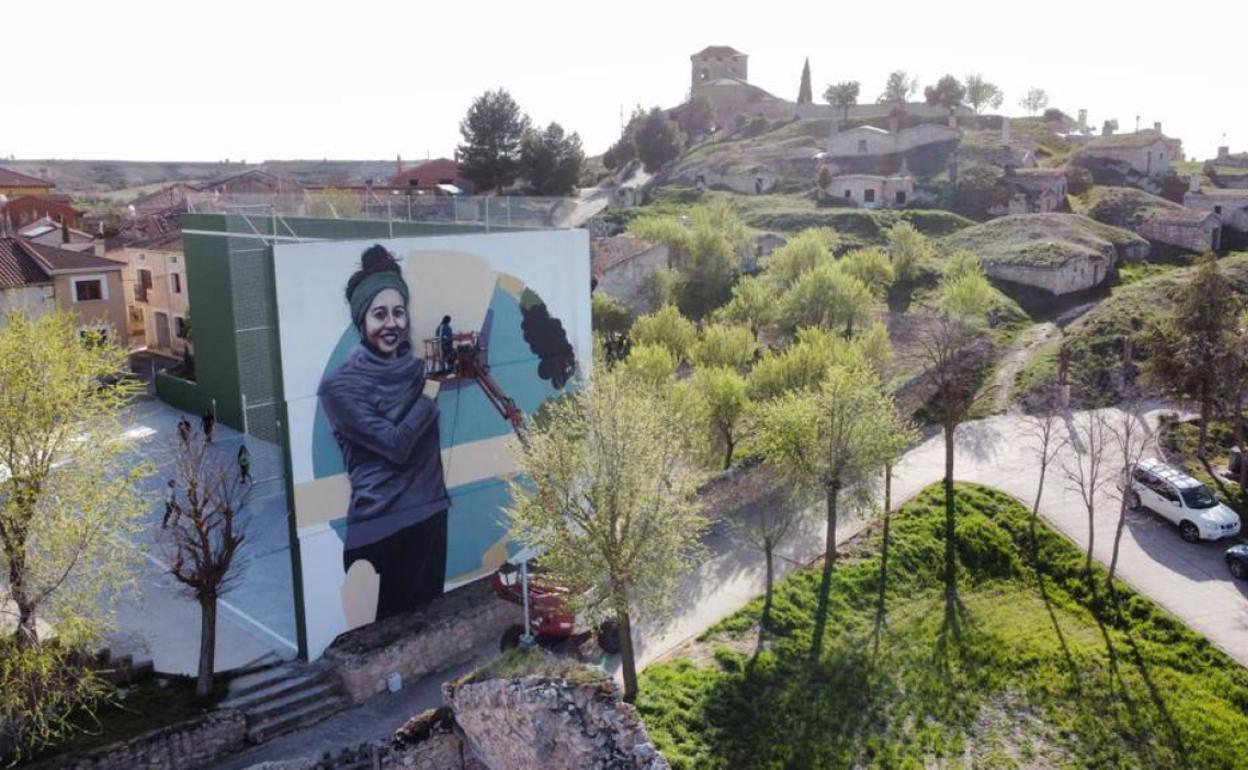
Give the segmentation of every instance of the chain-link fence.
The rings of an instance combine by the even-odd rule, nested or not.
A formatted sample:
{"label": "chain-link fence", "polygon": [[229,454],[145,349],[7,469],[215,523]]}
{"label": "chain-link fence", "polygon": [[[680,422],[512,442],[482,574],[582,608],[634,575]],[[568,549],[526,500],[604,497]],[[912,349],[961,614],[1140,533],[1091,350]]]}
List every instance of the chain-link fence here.
{"label": "chain-link fence", "polygon": [[405,222],[457,225],[478,225],[488,229],[569,227],[578,225],[579,204],[575,198],[512,196],[464,196],[408,194],[402,190],[361,189],[328,189],[298,193],[190,193],[187,198],[188,212],[193,213],[238,213],[245,210],[252,216],[290,217]]}

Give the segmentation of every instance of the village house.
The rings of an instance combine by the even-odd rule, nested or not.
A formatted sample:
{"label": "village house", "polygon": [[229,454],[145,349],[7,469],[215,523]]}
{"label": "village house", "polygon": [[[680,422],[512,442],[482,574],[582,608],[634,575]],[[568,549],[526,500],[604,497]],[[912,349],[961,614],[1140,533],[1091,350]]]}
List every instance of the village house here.
{"label": "village house", "polygon": [[46,169],[41,169],[41,178],[37,178],[8,169],[0,167],[0,195],[8,199],[29,195],[48,195],[55,185],[46,178]]}
{"label": "village house", "polygon": [[656,270],[669,267],[669,247],[664,243],[653,244],[635,239],[627,235],[618,235],[612,237],[593,239],[591,243],[591,274],[595,282],[595,289],[621,301],[637,314],[643,314],[654,310],[653,279]]}
{"label": "village house", "polygon": [[22,195],[0,201],[0,232],[15,231],[41,219],[48,219],[58,224],[65,224],[71,228],[79,228],[84,213],[74,207],[69,196],[57,194],[47,195]]}
{"label": "village house", "polygon": [[865,174],[849,174],[832,177],[828,190],[828,194],[842,199],[858,207],[871,209],[903,207],[913,201],[915,190],[915,178],[907,175],[886,176]]}
{"label": "village house", "polygon": [[69,251],[93,253],[101,257],[104,252],[104,243],[89,233],[72,228],[66,223],[59,223],[49,218],[45,217],[32,222],[17,230],[15,234],[19,237],[39,245],[52,246]]}
{"label": "village house", "polygon": [[1223,166],[1248,169],[1248,152],[1232,153],[1230,151],[1229,146],[1219,146],[1217,149],[1217,156],[1214,162],[1216,165]]}
{"label": "village house", "polygon": [[1009,214],[1048,213],[1066,209],[1067,182],[1065,169],[1029,168],[1006,167],[1004,181],[1013,190],[1008,206],[996,206],[989,209],[989,213],[994,215]]}
{"label": "village house", "polygon": [[945,142],[959,143],[964,133],[959,129],[939,124],[921,124],[892,132],[873,126],[861,126],[839,131],[834,127],[828,139],[824,157],[834,162],[838,159],[885,156],[906,153],[930,145]]}
{"label": "village house", "polygon": [[1241,233],[1248,233],[1248,189],[1201,188],[1199,176],[1193,175],[1190,180],[1189,189],[1184,196],[1183,205],[1188,208],[1218,215],[1223,226]]}
{"label": "village house", "polygon": [[1074,162],[1091,170],[1099,183],[1104,183],[1100,177],[1104,176],[1106,171],[1129,172],[1146,177],[1163,175],[1169,170],[1171,162],[1182,159],[1181,140],[1166,137],[1162,132],[1160,123],[1155,123],[1153,129],[1118,135],[1110,133],[1090,139],[1076,154]]}
{"label": "village house", "polygon": [[176,182],[151,193],[138,197],[129,207],[135,217],[140,218],[172,211],[185,212],[188,194],[199,192],[198,188],[192,184],[184,182]]}
{"label": "village house", "polygon": [[108,256],[124,263],[123,279],[128,321],[129,348],[144,348],[165,354],[179,356],[185,353],[187,332],[186,321],[189,305],[181,233],[176,231],[133,241],[108,252]]}
{"label": "village house", "polygon": [[402,159],[397,158],[397,173],[387,181],[390,188],[406,190],[414,190],[422,193],[448,195],[471,194],[474,188],[472,182],[463,176],[456,161],[448,158],[440,158],[418,162],[405,168]]}
{"label": "village house", "polygon": [[36,316],[57,309],[74,314],[82,335],[98,331],[114,339],[125,340],[127,321],[122,273],[125,264],[88,253],[75,252],[34,243],[18,237],[0,237],[0,317],[10,310],[19,310]]}
{"label": "village house", "polygon": [[1222,221],[1218,214],[1177,207],[1156,211],[1137,222],[1127,227],[1151,242],[1164,244],[1199,253],[1220,250]]}

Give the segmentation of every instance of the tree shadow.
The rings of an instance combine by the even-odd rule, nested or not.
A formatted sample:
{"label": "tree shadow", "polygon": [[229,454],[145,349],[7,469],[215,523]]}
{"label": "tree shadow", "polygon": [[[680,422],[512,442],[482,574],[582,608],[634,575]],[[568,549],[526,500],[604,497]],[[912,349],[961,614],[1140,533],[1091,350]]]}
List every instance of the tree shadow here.
{"label": "tree shadow", "polygon": [[822,572],[817,605],[814,620],[814,628],[811,645],[808,655],[809,661],[817,661],[822,654],[828,616],[832,576],[834,569],[834,562],[825,560]]}
{"label": "tree shadow", "polygon": [[888,566],[890,535],[891,513],[885,509],[883,521],[882,539],[879,578],[879,587],[872,633],[872,658],[878,657],[880,641],[886,621],[887,602]]}
{"label": "tree shadow", "polygon": [[1152,677],[1149,667],[1126,623],[1122,622],[1122,610],[1117,593],[1111,590],[1112,607],[1119,629],[1129,648],[1131,661],[1137,670],[1160,717],[1176,757],[1185,757],[1187,754],[1181,733]]}
{"label": "tree shadow", "polygon": [[1045,582],[1043,573],[1037,564],[1035,570],[1038,588],[1047,613],[1056,636],[1070,680],[1070,685],[1077,697],[1082,697],[1082,683],[1080,673],[1056,614]]}

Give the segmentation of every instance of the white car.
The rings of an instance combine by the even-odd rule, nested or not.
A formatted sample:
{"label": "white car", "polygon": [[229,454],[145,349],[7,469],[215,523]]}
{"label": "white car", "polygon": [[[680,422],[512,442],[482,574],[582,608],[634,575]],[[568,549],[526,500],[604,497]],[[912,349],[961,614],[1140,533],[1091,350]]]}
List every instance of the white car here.
{"label": "white car", "polygon": [[1138,463],[1132,472],[1132,481],[1127,503],[1132,509],[1147,508],[1176,524],[1183,539],[1190,542],[1236,536],[1240,531],[1240,519],[1237,513],[1219,501],[1209,487],[1183,472],[1156,459],[1149,458]]}

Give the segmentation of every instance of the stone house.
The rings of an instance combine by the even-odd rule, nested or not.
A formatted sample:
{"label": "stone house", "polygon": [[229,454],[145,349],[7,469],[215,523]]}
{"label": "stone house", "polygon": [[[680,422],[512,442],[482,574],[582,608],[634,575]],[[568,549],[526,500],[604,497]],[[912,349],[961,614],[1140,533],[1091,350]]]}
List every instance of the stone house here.
{"label": "stone house", "polygon": [[902,207],[913,201],[915,190],[915,179],[911,176],[888,176],[864,174],[848,174],[832,177],[827,191],[830,196],[842,199],[858,207],[872,209]]}
{"label": "stone house", "polygon": [[1218,214],[1193,210],[1187,210],[1178,207],[1162,211],[1158,211],[1127,227],[1151,242],[1165,244],[1200,253],[1208,251],[1216,251],[1221,248],[1221,235],[1222,221]]}
{"label": "stone house", "polygon": [[127,320],[122,274],[125,264],[88,253],[75,252],[39,244],[18,237],[0,237],[0,314],[14,309],[37,315],[57,309],[71,313],[76,317],[80,333],[103,332],[113,339],[125,340]]}
{"label": "stone house", "polygon": [[945,142],[959,142],[964,133],[959,129],[937,124],[921,124],[892,132],[872,126],[861,126],[838,132],[835,127],[829,136],[824,157],[832,161],[843,158],[875,157],[909,152],[925,146]]}
{"label": "stone house", "polygon": [[1007,167],[1004,181],[1012,190],[1011,198],[1006,206],[995,206],[989,209],[989,213],[994,215],[1007,214],[1047,213],[1065,210],[1067,190],[1066,173],[1064,168],[1055,169],[1037,168],[1019,168]]}
{"label": "stone house", "polygon": [[[409,191],[414,190],[434,194],[471,194],[474,188],[473,183],[461,174],[458,163],[454,159],[443,158],[421,161],[405,168],[400,157],[397,161],[397,173],[388,182],[390,187]],[[454,188],[454,192],[447,188]]]}
{"label": "stone house", "polygon": [[1248,233],[1248,189],[1201,189],[1198,177],[1192,177],[1188,192],[1184,196],[1183,205],[1188,208],[1218,215],[1224,227],[1243,233]]}
{"label": "stone house", "polygon": [[981,263],[987,276],[995,281],[1004,281],[1046,291],[1056,296],[1084,291],[1099,286],[1108,276],[1116,261],[1112,249],[1104,253],[1087,250],[1072,252],[1059,262],[1052,262],[1044,264],[1033,264],[1020,261],[983,259]]}
{"label": "stone house", "polygon": [[1095,176],[1098,165],[1123,166],[1127,170],[1146,177],[1163,175],[1169,170],[1171,162],[1182,159],[1181,140],[1168,138],[1162,132],[1160,123],[1156,123],[1153,129],[1118,135],[1110,134],[1092,138],[1077,152],[1075,163],[1092,169]]}
{"label": "stone house", "polygon": [[665,243],[653,244],[638,240],[625,234],[591,240],[591,274],[595,282],[595,289],[619,300],[628,306],[637,314],[647,313],[654,309],[654,298],[652,294],[652,282],[655,271],[670,266],[669,248]]}
{"label": "stone house", "polygon": [[1217,149],[1217,156],[1214,162],[1216,165],[1240,168],[1248,168],[1248,152],[1232,153],[1230,151],[1229,146],[1219,146]]}

